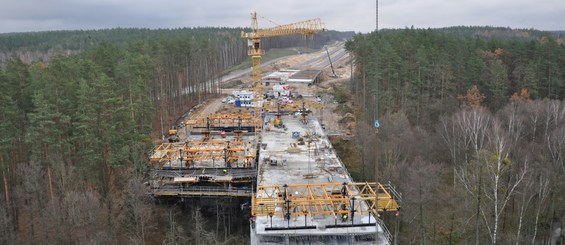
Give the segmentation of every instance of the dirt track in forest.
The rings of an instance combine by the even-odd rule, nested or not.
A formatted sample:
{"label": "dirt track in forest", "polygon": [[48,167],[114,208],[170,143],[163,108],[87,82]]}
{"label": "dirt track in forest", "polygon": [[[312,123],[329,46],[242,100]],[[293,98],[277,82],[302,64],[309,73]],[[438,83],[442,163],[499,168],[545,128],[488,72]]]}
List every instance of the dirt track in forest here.
{"label": "dirt track in forest", "polygon": [[[301,84],[291,84],[294,90],[302,94],[315,95],[323,91],[327,92],[332,90],[332,85],[342,86],[348,82],[351,74],[349,65],[345,65],[346,61],[341,60],[340,65],[335,66],[335,72],[340,77],[336,78],[330,77],[331,71],[330,67],[325,67],[322,72],[322,82],[315,86],[308,86]],[[323,105],[316,108],[309,108],[314,111],[314,115],[325,124],[328,133],[343,135],[350,135],[350,125],[342,125],[337,122],[344,116],[337,113],[333,112],[337,105],[331,101],[324,100]],[[317,52],[301,55],[294,55],[278,59],[270,65],[264,64],[267,66],[276,66],[281,68],[294,66],[306,63],[310,60],[318,60],[321,55],[325,55],[325,50],[323,49]],[[222,99],[226,96],[222,96],[218,98],[208,100],[196,110],[192,111],[188,117],[197,114],[211,114],[219,112],[225,113],[229,111],[235,111],[234,105],[222,103]],[[231,77],[231,79],[241,79],[246,86],[252,83],[249,74],[245,72],[250,69],[243,69],[245,70],[235,71],[231,74],[242,74],[238,77]],[[231,93],[234,89],[221,89],[222,93],[226,95]],[[264,67],[263,70],[272,70],[272,67]],[[313,98],[309,98],[305,100],[313,100]],[[183,118],[182,121],[186,121],[187,118]],[[185,135],[178,135],[182,138]]]}

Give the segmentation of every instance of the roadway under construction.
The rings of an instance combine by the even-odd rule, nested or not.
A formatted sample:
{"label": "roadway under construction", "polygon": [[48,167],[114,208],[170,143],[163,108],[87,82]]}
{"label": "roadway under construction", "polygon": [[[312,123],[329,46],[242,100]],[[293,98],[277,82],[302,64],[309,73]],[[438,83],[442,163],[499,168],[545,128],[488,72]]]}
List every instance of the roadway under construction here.
{"label": "roadway under construction", "polygon": [[[290,110],[269,110],[264,107],[249,108],[244,112],[202,115],[190,115],[183,123],[183,127],[178,129],[183,135],[172,142],[160,144],[152,152],[150,158],[152,166],[151,179],[151,196],[158,200],[184,201],[188,199],[215,198],[241,198],[249,209],[250,240],[252,244],[390,244],[392,238],[379,216],[385,212],[397,212],[400,208],[401,196],[390,184],[359,182],[353,180],[344,164],[337,155],[321,124],[305,105],[301,108]],[[261,95],[261,81],[256,81],[257,75],[253,73],[256,90]],[[241,35],[256,39],[257,35]],[[262,31],[263,35],[267,35],[269,31]],[[254,54],[263,52],[255,50]]]}
{"label": "roadway under construction", "polygon": [[179,200],[208,197],[212,198],[243,197],[251,204],[251,244],[295,244],[304,240],[335,244],[388,244],[391,238],[389,233],[378,217],[380,213],[399,210],[400,197],[392,186],[378,183],[358,183],[353,180],[333,148],[319,122],[314,116],[302,109],[295,112],[265,112],[258,116],[250,114],[230,114],[196,115],[185,121],[185,137],[174,143],[163,143],[154,149],[151,158],[153,168],[151,185],[153,198],[164,200]]}
{"label": "roadway under construction", "polygon": [[[252,197],[251,244],[299,244],[303,241],[318,242],[326,244],[387,244],[391,237],[378,218],[378,212],[398,211],[400,197],[392,186],[375,183],[358,183],[354,182],[344,165],[336,154],[318,120],[311,115],[281,115],[272,113],[265,116],[264,121],[266,125],[261,133],[262,137],[258,168],[257,186]],[[282,126],[275,127],[274,122],[280,118]]]}

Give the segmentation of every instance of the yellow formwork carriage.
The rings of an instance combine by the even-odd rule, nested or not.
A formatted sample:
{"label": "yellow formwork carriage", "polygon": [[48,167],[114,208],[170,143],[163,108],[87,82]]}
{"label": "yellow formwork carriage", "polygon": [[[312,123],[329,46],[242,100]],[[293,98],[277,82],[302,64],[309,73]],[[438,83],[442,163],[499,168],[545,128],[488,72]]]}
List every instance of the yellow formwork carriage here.
{"label": "yellow formwork carriage", "polygon": [[185,125],[188,127],[204,127],[208,125],[213,126],[235,126],[239,125],[244,126],[253,126],[256,131],[260,131],[262,125],[261,122],[261,118],[256,115],[260,115],[260,111],[254,115],[250,113],[227,113],[205,114],[199,114],[193,115],[190,119],[186,120]]}
{"label": "yellow formwork carriage", "polygon": [[198,161],[226,161],[226,163],[231,163],[241,161],[253,162],[256,157],[254,153],[255,149],[254,145],[244,141],[199,141],[197,142],[169,143],[164,143],[155,148],[150,158],[151,162],[161,167],[166,163],[170,161],[182,160],[188,163],[192,163]]}
{"label": "yellow formwork carriage", "polygon": [[332,183],[310,184],[297,184],[278,186],[258,186],[257,191],[252,198],[252,216],[284,216],[288,213],[292,216],[317,215],[333,215],[346,214],[353,210],[360,213],[373,213],[389,211],[397,211],[401,208],[397,199],[379,183]]}

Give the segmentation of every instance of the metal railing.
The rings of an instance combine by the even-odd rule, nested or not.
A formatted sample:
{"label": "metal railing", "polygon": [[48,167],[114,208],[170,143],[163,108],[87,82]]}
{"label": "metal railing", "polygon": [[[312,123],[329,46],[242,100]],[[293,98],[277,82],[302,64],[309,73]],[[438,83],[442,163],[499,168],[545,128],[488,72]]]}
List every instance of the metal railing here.
{"label": "metal railing", "polygon": [[389,243],[390,245],[392,242],[392,236],[390,232],[382,220],[382,219],[377,218],[377,222],[376,223],[382,228],[383,232],[384,235],[386,239]]}
{"label": "metal railing", "polygon": [[152,188],[152,195],[156,197],[169,197],[176,196],[180,197],[187,196],[251,196],[252,192],[252,189],[247,187],[224,187],[202,186],[181,187],[167,186],[156,188]]}
{"label": "metal railing", "polygon": [[[229,168],[221,168],[219,169],[193,169],[188,171],[186,170],[156,170],[152,171],[152,176],[158,176],[171,178],[178,177],[188,177],[211,176],[230,176],[235,179],[240,178],[251,178],[256,176],[257,172],[256,168],[245,169]],[[227,173],[223,170],[226,169]]]}
{"label": "metal railing", "polygon": [[400,204],[402,201],[402,193],[398,192],[394,186],[389,182],[390,183],[382,184],[382,185],[391,195],[392,193],[392,195],[396,201],[396,202]]}

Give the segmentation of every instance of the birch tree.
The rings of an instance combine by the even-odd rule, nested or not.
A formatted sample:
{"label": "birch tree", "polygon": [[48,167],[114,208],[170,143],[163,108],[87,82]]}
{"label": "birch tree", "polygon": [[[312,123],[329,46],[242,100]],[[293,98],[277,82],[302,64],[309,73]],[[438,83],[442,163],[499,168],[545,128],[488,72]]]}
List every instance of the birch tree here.
{"label": "birch tree", "polygon": [[565,173],[565,126],[561,125],[560,127],[554,130],[548,135],[546,139],[546,143],[550,158],[555,167],[559,169]]}
{"label": "birch tree", "polygon": [[150,228],[151,212],[151,208],[145,194],[145,189],[139,177],[132,177],[128,182],[126,191],[125,206],[126,211],[125,212],[126,217],[124,221],[124,225],[129,235],[130,241],[134,244],[146,244],[147,242],[146,237]]}
{"label": "birch tree", "polygon": [[488,131],[487,143],[475,156],[473,161],[465,168],[460,168],[457,174],[460,181],[465,190],[473,197],[482,194],[476,190],[479,190],[477,178],[482,178],[482,187],[484,190],[484,202],[479,204],[481,206],[480,213],[485,224],[492,244],[498,244],[500,237],[500,224],[502,215],[509,201],[523,180],[527,172],[527,162],[525,161],[520,166],[510,160],[510,141],[506,132],[498,121],[494,121]]}

